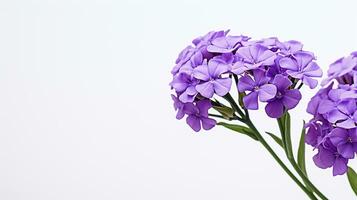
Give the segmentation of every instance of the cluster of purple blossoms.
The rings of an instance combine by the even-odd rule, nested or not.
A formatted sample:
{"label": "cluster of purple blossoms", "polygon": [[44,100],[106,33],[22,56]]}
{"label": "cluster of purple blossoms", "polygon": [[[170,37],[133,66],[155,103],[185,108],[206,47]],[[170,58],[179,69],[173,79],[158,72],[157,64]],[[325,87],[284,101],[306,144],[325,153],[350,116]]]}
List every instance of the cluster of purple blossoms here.
{"label": "cluster of purple blossoms", "polygon": [[347,165],[349,160],[354,158],[357,151],[357,130],[356,126],[357,122],[357,51],[350,55],[339,59],[330,65],[328,72],[328,77],[322,82],[322,86],[326,86],[318,91],[318,92],[310,101],[308,105],[307,112],[314,116],[307,125],[308,129],[305,139],[306,143],[316,148],[319,152],[312,158],[317,166],[324,169],[333,167],[333,176],[345,174],[348,169]]}
{"label": "cluster of purple blossoms", "polygon": [[172,96],[178,119],[182,119],[187,114],[186,122],[196,131],[203,129],[208,130],[215,126],[215,120],[208,118],[208,110],[212,107],[210,99],[216,95],[222,97],[228,94],[232,87],[233,78],[237,84],[235,87],[243,98],[244,109],[257,110],[259,106],[259,101],[266,103],[265,110],[268,116],[274,118],[278,118],[282,116],[284,112],[293,108],[298,104],[301,98],[301,94],[297,87],[303,84],[307,85],[311,88],[317,87],[317,81],[313,78],[322,76],[322,71],[315,61],[313,53],[302,50],[303,45],[297,41],[280,42],[277,38],[270,38],[253,41],[247,36],[234,36],[228,35],[228,31],[214,31],[193,40],[193,45],[188,46],[180,53],[172,70],[173,79],[170,85],[176,94]]}

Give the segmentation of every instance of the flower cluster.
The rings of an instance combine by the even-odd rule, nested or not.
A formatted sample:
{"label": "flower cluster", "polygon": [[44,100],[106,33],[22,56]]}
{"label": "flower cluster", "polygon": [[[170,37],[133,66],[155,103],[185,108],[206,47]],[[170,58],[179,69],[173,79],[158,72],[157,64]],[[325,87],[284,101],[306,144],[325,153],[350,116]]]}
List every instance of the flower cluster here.
{"label": "flower cluster", "polygon": [[357,120],[357,51],[348,56],[339,59],[330,65],[328,72],[328,77],[322,82],[322,86],[326,86],[318,91],[318,92],[310,101],[308,105],[307,112],[314,116],[307,125],[308,129],[305,139],[306,143],[318,149],[318,153],[312,158],[317,166],[324,169],[333,167],[333,175],[341,175],[347,172],[347,164],[349,160],[354,158],[357,151],[357,130],[356,126]]}
{"label": "flower cluster", "polygon": [[302,50],[303,45],[297,41],[280,42],[277,38],[270,38],[252,41],[248,36],[236,36],[228,35],[228,31],[214,31],[193,40],[193,45],[188,46],[180,53],[172,70],[173,79],[170,85],[176,94],[172,96],[177,112],[177,118],[181,119],[187,114],[186,122],[196,131],[203,129],[207,130],[211,128],[215,125],[215,120],[208,118],[208,109],[212,107],[210,104],[211,98],[215,95],[223,97],[228,94],[232,87],[232,79],[234,79],[239,93],[243,98],[243,104],[246,109],[255,110],[259,108],[258,101],[266,103],[265,110],[268,116],[275,118],[281,117],[285,111],[294,108],[299,102],[301,98],[301,94],[297,88],[300,80],[300,85],[304,84],[312,88],[317,87],[317,81],[313,78],[322,76],[322,72],[320,68],[316,63],[313,53]]}

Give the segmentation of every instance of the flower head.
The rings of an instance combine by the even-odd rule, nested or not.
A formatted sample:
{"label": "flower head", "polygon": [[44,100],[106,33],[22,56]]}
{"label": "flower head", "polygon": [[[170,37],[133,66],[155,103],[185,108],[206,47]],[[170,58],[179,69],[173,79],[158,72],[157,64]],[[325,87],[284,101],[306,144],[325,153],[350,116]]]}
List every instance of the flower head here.
{"label": "flower head", "polygon": [[314,97],[310,101],[308,105],[307,112],[314,116],[310,121],[307,134],[305,138],[306,143],[318,149],[318,153],[313,158],[316,165],[322,169],[333,167],[333,175],[340,175],[346,173],[348,160],[354,158],[357,151],[357,130],[356,126],[357,122],[357,82],[356,59],[353,52],[349,57],[342,58],[331,64],[328,73],[328,78],[321,84],[325,85],[334,80],[338,84],[330,83],[327,87],[320,89]]}
{"label": "flower head", "polygon": [[280,59],[279,63],[282,68],[286,69],[286,73],[291,76],[298,79],[302,80],[302,82],[310,87],[311,89],[316,87],[318,82],[314,79],[311,77],[321,77],[322,75],[322,71],[318,65],[314,62],[313,63],[314,57],[314,56],[309,53],[303,52],[297,52],[299,53],[295,53],[292,57],[287,57]]}
{"label": "flower head", "polygon": [[[265,110],[268,116],[275,118],[281,117],[285,111],[292,109],[298,104],[301,98],[301,94],[299,90],[301,83],[307,84],[312,88],[318,83],[311,77],[319,77],[322,71],[314,61],[313,53],[302,50],[303,45],[299,41],[292,40],[285,42],[280,42],[277,37],[272,37],[259,40],[250,40],[250,37],[241,35],[237,36],[228,34],[229,31],[212,31],[202,36],[198,37],[192,41],[192,45],[187,46],[179,55],[172,70],[173,79],[170,84],[176,95],[172,96],[177,114],[176,118],[181,119],[187,116],[187,123],[196,131],[202,129],[208,129],[213,123],[206,114],[202,115],[201,102],[214,102],[218,104],[213,108],[218,112],[233,118],[236,117],[233,108],[228,108],[216,99],[222,97],[228,100],[231,89],[237,89],[239,94],[239,98],[242,98],[241,107],[246,109],[255,110],[259,108],[259,101],[267,104]],[[349,93],[340,94],[348,97],[357,96],[357,91],[352,88],[345,88]],[[356,119],[353,114],[349,113],[347,117],[343,118],[346,124],[352,122]],[[236,87],[231,87],[233,79]],[[218,105],[221,109],[216,109]]]}

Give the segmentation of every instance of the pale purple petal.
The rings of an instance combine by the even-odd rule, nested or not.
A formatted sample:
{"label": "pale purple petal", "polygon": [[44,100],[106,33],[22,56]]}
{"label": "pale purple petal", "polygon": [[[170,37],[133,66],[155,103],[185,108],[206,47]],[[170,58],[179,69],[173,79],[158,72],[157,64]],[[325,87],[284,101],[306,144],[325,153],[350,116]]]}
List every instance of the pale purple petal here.
{"label": "pale purple petal", "polygon": [[277,93],[277,89],[275,85],[271,84],[264,84],[266,85],[262,85],[259,89],[258,91],[259,99],[260,101],[265,102],[275,97],[276,93]]}
{"label": "pale purple petal", "polygon": [[214,86],[212,82],[206,82],[201,84],[200,84],[196,86],[196,90],[203,96],[207,98],[209,98],[213,97],[214,91]]}
{"label": "pale purple petal", "polygon": [[222,96],[226,95],[230,90],[232,82],[231,78],[225,78],[221,79],[217,79],[213,82],[214,90],[217,95]]}
{"label": "pale purple petal", "polygon": [[293,70],[294,71],[298,70],[298,66],[296,61],[290,58],[286,57],[284,58],[283,58],[279,60],[279,64],[282,68],[287,69]]}
{"label": "pale purple petal", "polygon": [[210,79],[210,75],[208,70],[208,66],[206,65],[201,65],[197,67],[196,67],[193,72],[193,76],[196,78],[200,80],[207,81]]}

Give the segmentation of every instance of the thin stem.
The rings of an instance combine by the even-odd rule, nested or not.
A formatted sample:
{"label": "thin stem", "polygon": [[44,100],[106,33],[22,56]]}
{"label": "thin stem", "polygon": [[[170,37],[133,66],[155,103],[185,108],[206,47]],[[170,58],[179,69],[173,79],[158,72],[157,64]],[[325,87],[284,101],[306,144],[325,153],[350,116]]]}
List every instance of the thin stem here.
{"label": "thin stem", "polygon": [[214,114],[209,113],[208,115],[212,117],[218,117],[216,118],[227,119],[225,118],[224,117],[220,115]]}
{"label": "thin stem", "polygon": [[249,118],[248,120],[247,118],[246,123],[255,133],[258,139],[261,143],[267,150],[277,162],[283,169],[291,178],[309,197],[310,199],[314,200],[318,200],[314,195],[314,194],[307,190],[307,189],[295,176],[282,161],[277,155],[274,151],[265,140],[259,132]]}

